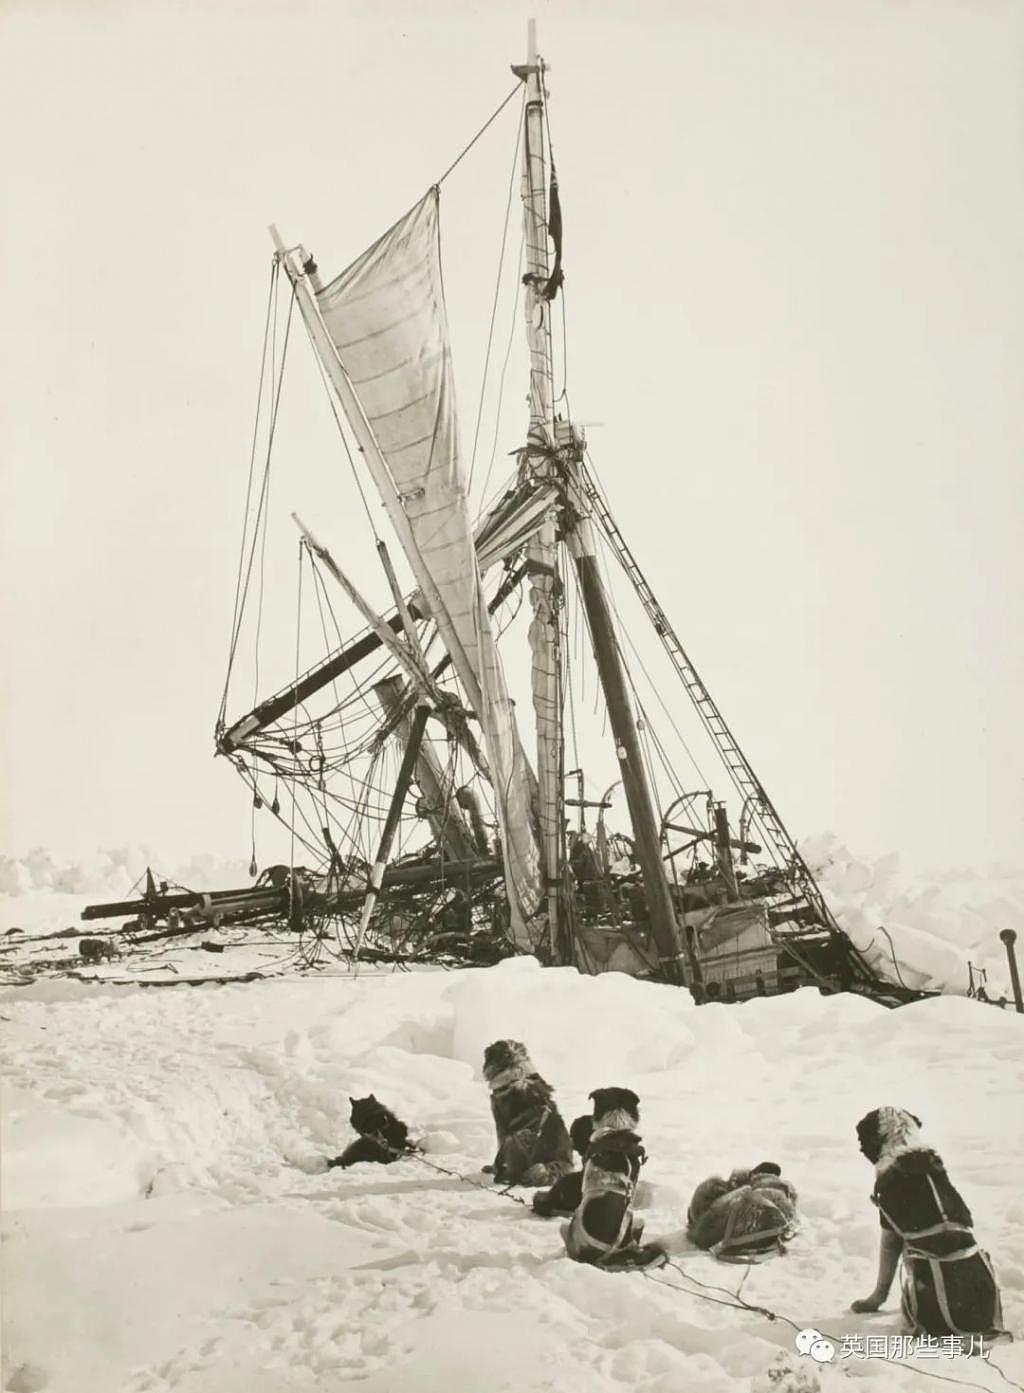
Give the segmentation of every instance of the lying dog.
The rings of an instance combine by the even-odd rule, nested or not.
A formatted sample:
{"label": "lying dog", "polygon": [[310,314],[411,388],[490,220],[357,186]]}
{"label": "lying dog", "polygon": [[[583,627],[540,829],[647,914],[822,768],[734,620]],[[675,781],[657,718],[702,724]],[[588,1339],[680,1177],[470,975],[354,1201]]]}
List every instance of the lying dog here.
{"label": "lying dog", "polygon": [[96,938],[85,937],[80,940],[78,946],[79,954],[84,962],[96,962],[113,959],[116,951],[114,944],[108,940]]}
{"label": "lying dog", "polygon": [[525,1046],[518,1041],[502,1040],[488,1045],[484,1054],[483,1074],[491,1093],[491,1108],[497,1134],[497,1149],[493,1166],[483,1168],[493,1172],[496,1181],[501,1184],[534,1186],[549,1185],[572,1170],[572,1146],[550,1086],[534,1069]]}
{"label": "lying dog", "polygon": [[782,1179],[780,1167],[773,1162],[762,1162],[750,1170],[734,1169],[727,1181],[713,1176],[702,1182],[695,1191],[687,1213],[687,1236],[699,1247],[724,1260],[749,1260],[782,1250],[784,1240],[791,1236],[796,1222],[796,1190],[790,1183]]}
{"label": "lying dog", "polygon": [[576,1261],[612,1268],[643,1267],[665,1258],[664,1251],[652,1244],[640,1246],[644,1222],[634,1217],[634,1198],[641,1168],[647,1157],[639,1133],[639,1098],[631,1089],[601,1088],[589,1094],[594,1103],[594,1129],[584,1159],[580,1202],[570,1223],[561,1228],[567,1254]]}
{"label": "lying dog", "polygon": [[976,1335],[993,1338],[1003,1333],[1000,1295],[989,1255],[980,1248],[972,1232],[972,1213],[948,1177],[940,1155],[923,1145],[919,1133],[920,1119],[903,1109],[884,1107],[868,1113],[857,1125],[860,1150],[875,1166],[875,1186],[871,1198],[879,1212],[882,1231],[878,1275],[874,1292],[867,1298],[852,1303],[855,1312],[876,1312],[885,1300],[901,1257],[903,1265],[902,1312],[913,1333],[938,1337]]}
{"label": "lying dog", "polygon": [[[534,1212],[541,1217],[572,1217],[582,1200],[582,1183],[583,1173],[581,1168],[563,1176],[549,1190],[539,1190],[534,1194],[532,1203]],[[574,1152],[584,1159],[595,1125],[593,1116],[583,1115],[573,1121],[569,1133]]]}
{"label": "lying dog", "polygon": [[362,1099],[350,1098],[351,1109],[350,1120],[353,1129],[360,1134],[341,1155],[328,1160],[328,1168],[346,1168],[360,1162],[371,1162],[389,1164],[402,1156],[419,1152],[421,1148],[408,1141],[408,1126],[372,1094]]}

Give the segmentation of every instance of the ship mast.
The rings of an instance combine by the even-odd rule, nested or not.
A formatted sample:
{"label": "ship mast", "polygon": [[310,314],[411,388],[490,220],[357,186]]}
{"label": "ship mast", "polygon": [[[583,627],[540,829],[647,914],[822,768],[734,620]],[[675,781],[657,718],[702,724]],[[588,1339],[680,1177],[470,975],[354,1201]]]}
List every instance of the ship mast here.
{"label": "ship mast", "polygon": [[[529,635],[532,654],[532,695],[537,735],[538,814],[546,887],[548,948],[553,960],[558,961],[564,944],[562,898],[564,851],[561,704],[561,661],[559,633],[556,521],[553,507],[527,545],[526,564],[533,617]],[[544,69],[536,50],[536,21],[528,21],[528,62],[512,69],[526,84],[522,141],[522,198],[526,270],[523,278],[525,325],[530,359],[529,424],[526,449],[520,455],[520,470],[537,481],[554,479],[556,472],[553,435],[553,373],[550,326],[550,304],[544,293],[549,280],[548,247],[550,212],[548,205],[548,161],[544,113]]]}
{"label": "ship mast", "polygon": [[[524,123],[524,223],[527,263],[525,276],[527,332],[530,351],[530,431],[525,462],[539,478],[554,469],[562,479],[568,505],[563,522],[565,537],[574,564],[615,745],[641,870],[651,928],[666,981],[683,981],[683,956],[675,910],[661,854],[660,832],[609,604],[598,565],[594,535],[580,473],[583,445],[582,433],[553,417],[549,294],[547,248],[552,213],[547,204],[544,116],[543,64],[537,59],[535,21],[529,21],[528,65],[514,69],[527,83]],[[536,577],[543,566],[554,576],[554,530],[547,550],[542,532],[528,554],[528,565]],[[557,699],[558,668],[557,629],[549,624],[552,645],[548,699]],[[537,690],[545,674],[534,643],[534,703],[540,728],[542,712]],[[549,930],[555,932],[550,905],[557,900],[557,866],[548,862]],[[561,771],[559,767],[557,836],[561,839]],[[539,774],[543,796],[544,753],[539,730]],[[534,595],[536,580],[531,588],[537,624],[544,614]]]}

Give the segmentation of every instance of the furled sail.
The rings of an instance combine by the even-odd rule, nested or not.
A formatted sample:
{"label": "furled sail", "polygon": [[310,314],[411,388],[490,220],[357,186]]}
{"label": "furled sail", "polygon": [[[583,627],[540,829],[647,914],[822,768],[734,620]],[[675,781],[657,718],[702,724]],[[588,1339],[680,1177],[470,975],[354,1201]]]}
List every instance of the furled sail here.
{"label": "furled sail", "polygon": [[410,529],[400,538],[470,704],[480,719],[495,792],[514,935],[522,947],[531,947],[538,932],[527,927],[542,905],[544,876],[533,808],[535,781],[519,737],[484,598],[458,450],[454,389],[439,253],[438,192],[434,189],[334,281],[315,292],[322,320],[389,473]]}

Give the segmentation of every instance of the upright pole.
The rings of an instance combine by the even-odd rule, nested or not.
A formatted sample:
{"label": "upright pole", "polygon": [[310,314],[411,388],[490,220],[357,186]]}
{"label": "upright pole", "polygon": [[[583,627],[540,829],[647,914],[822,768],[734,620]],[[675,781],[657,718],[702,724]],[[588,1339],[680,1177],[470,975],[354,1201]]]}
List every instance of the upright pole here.
{"label": "upright pole", "polygon": [[1024,1000],[1014,946],[1017,935],[1013,929],[1006,929],[1000,932],[1000,938],[1006,949],[1012,989],[1017,1013],[1024,1013]]}
{"label": "upright pole", "polygon": [[728,902],[736,902],[739,898],[738,887],[732,853],[732,842],[729,835],[729,826],[726,806],[722,801],[712,805],[714,824],[714,842],[716,859],[726,887]]}
{"label": "upright pole", "polygon": [[[522,200],[526,270],[523,278],[525,326],[530,359],[529,398],[530,420],[522,467],[536,479],[553,478],[552,441],[553,430],[550,307],[543,293],[548,280],[548,159],[544,115],[544,69],[537,53],[535,20],[528,21],[528,52],[526,65],[512,69],[526,84],[522,140]],[[552,512],[531,539],[526,550],[532,618],[529,634],[532,656],[531,687],[537,734],[538,812],[546,886],[549,950],[554,961],[559,957],[562,873],[564,857],[563,797],[561,770],[561,658],[559,637],[556,527]]]}
{"label": "upright pole", "polygon": [[[681,979],[679,935],[668,883],[661,863],[659,833],[608,603],[597,567],[596,550],[579,477],[579,459],[577,433],[566,423],[553,421],[550,304],[547,298],[549,218],[544,110],[544,68],[537,55],[535,21],[529,21],[527,65],[513,69],[527,83],[523,139],[524,232],[527,267],[524,277],[527,336],[530,353],[530,428],[524,464],[536,479],[560,475],[576,518],[567,539],[574,560],[616,745],[643,876],[652,928],[667,979]],[[546,568],[553,572],[554,545],[547,551],[542,540],[533,542],[526,556],[534,577],[531,593],[535,608],[535,625],[543,621],[546,599],[536,581]],[[545,692],[538,692],[538,673],[545,663],[534,644],[534,703],[538,719],[539,777],[547,764],[542,747]],[[551,796],[558,806],[558,827],[554,830],[560,843],[563,790],[560,783]],[[548,865],[549,905],[557,903],[557,879]],[[558,691],[553,680],[547,695]],[[558,453],[558,466],[552,457],[553,447]]]}
{"label": "upright pole", "polygon": [[353,958],[357,961],[364,937],[380,892],[386,866],[400,821],[403,808],[418,757],[429,712],[429,706],[422,705],[417,707],[401,764],[398,777],[385,822],[365,898]]}
{"label": "upright pole", "polygon": [[528,20],[528,56],[526,66],[512,69],[527,83],[522,144],[522,196],[526,270],[523,278],[525,323],[530,357],[530,441],[542,447],[550,447],[552,423],[552,358],[549,310],[543,292],[548,280],[548,158],[544,117],[544,67],[538,57],[536,43],[536,20]]}

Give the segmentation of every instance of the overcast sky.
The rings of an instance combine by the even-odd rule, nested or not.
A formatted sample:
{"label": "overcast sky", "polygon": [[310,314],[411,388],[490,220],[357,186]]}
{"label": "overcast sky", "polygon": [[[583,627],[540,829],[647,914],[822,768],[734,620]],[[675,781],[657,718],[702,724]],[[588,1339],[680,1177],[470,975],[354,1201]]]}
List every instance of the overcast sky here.
{"label": "overcast sky", "polygon": [[[1009,0],[746,0],[742,3],[352,4],[6,2],[0,14],[0,139],[2,146],[4,733],[1,851],[22,852],[39,842],[62,852],[144,841],[170,857],[195,850],[248,856],[247,796],[211,744],[224,673],[269,270],[268,222],[313,248],[326,275],[338,271],[433,183],[512,86],[532,10],[550,72],[551,124],[564,210],[569,390],[597,465],[625,534],[780,811],[798,836],[830,830],[869,855],[899,849],[914,867],[1024,861],[1021,368],[1024,352],[1024,7]],[[444,186],[442,220],[464,447],[468,456],[515,132],[514,102]],[[295,599],[293,507],[362,575],[367,535],[304,342],[284,400],[274,499],[282,518],[267,624],[292,613]],[[519,382],[509,384],[498,461],[522,439]]]}

